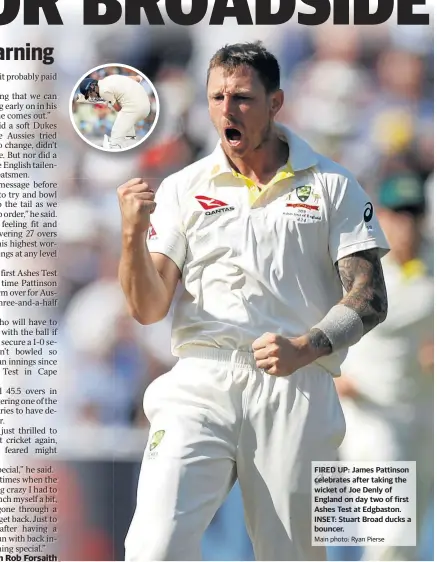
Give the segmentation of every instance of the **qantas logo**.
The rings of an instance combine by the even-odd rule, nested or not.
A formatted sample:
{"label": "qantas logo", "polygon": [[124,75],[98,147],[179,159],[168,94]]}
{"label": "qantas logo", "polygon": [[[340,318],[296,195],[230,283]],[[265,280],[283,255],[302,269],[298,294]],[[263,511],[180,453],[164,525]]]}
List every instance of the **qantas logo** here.
{"label": "qantas logo", "polygon": [[206,210],[210,210],[223,207],[228,207],[228,204],[222,201],[204,196],[200,195],[195,197],[203,208]]}
{"label": "qantas logo", "polygon": [[208,215],[212,215],[223,212],[231,211],[235,210],[235,208],[220,200],[200,195],[195,197],[195,198],[205,211],[208,211],[204,214]]}
{"label": "qantas logo", "polygon": [[149,240],[154,238],[158,236],[157,235],[155,228],[154,229],[153,225],[150,225],[148,232],[148,238]]}

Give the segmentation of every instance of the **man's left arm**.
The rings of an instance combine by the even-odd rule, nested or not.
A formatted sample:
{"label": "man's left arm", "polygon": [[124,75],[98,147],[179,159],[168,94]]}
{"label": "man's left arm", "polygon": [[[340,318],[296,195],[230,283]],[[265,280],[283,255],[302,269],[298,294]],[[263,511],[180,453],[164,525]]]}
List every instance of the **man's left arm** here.
{"label": "man's left arm", "polygon": [[360,251],[341,258],[336,264],[337,270],[345,291],[345,295],[338,304],[333,307],[324,318],[305,335],[290,339],[274,334],[265,334],[256,340],[253,345],[257,367],[272,375],[279,376],[286,376],[322,357],[355,344],[367,333],[386,319],[388,305],[386,288],[378,248],[373,248],[368,250]]}
{"label": "man's left arm", "polygon": [[385,320],[387,315],[388,302],[385,282],[378,247],[349,255],[339,260],[335,265],[346,293],[342,300],[333,308],[319,325],[311,329],[308,335],[308,344],[313,348],[318,358],[357,343],[359,339]]}

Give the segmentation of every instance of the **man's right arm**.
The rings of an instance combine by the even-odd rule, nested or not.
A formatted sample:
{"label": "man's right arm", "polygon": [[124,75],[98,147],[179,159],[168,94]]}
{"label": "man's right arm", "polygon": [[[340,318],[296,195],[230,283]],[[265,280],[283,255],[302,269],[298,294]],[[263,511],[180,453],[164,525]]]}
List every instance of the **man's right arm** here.
{"label": "man's right arm", "polygon": [[150,253],[146,241],[147,232],[150,225],[150,215],[155,209],[154,193],[145,182],[137,178],[130,181],[118,188],[118,195],[122,217],[122,248],[119,269],[119,278],[131,315],[139,322],[145,325],[157,322],[167,315],[181,274],[176,264],[166,255],[158,253]]}

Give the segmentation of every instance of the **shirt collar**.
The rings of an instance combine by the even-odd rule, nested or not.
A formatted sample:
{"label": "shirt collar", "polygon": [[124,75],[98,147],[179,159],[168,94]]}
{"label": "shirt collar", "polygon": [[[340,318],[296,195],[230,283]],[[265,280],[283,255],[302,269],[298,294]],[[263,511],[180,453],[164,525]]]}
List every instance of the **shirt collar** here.
{"label": "shirt collar", "polygon": [[[289,159],[284,168],[290,168],[293,172],[306,170],[318,164],[318,155],[309,145],[309,144],[289,129],[283,125],[276,123],[275,127],[278,133],[278,136],[288,144],[290,148],[290,154]],[[211,179],[227,173],[233,174],[234,172],[221,145],[219,140],[212,155]]]}

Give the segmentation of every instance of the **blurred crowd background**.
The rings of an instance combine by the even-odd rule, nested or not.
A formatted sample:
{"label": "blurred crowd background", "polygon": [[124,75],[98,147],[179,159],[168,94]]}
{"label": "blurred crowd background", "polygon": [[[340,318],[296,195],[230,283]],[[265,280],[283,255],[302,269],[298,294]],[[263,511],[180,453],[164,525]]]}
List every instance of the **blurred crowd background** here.
{"label": "blurred crowd background", "polygon": [[[83,103],[77,101],[77,97],[80,92],[79,87],[75,91],[72,104],[72,112],[75,124],[82,135],[92,143],[100,147],[103,143],[104,134],[110,136],[117,112],[105,103]],[[148,117],[136,123],[135,127],[137,136],[137,140],[143,138],[150,130],[155,120],[157,112],[157,107],[154,92],[146,80],[143,80],[141,84],[146,91],[149,97],[151,105],[151,111]],[[99,69],[87,75],[86,78],[92,78],[99,81],[109,75],[118,74],[129,76],[137,76],[136,72],[123,66],[115,65]]]}
{"label": "blurred crowd background", "polygon": [[[318,149],[352,171],[372,198],[393,249],[385,261],[389,290],[390,313],[386,327],[369,338],[370,351],[365,347],[350,355],[338,390],[351,423],[348,435],[357,448],[346,441],[341,458],[385,460],[417,460],[422,480],[424,524],[418,529],[418,549],[386,553],[386,560],[433,560],[433,403],[433,203],[434,199],[433,118],[433,29],[390,25],[361,28],[326,24],[311,29],[289,23],[271,28],[232,25],[214,28],[204,23],[191,28],[176,27],[72,26],[50,28],[50,38],[56,52],[57,90],[65,108],[78,77],[94,66],[117,61],[135,67],[149,77],[158,92],[161,110],[159,122],[152,135],[139,147],[125,153],[108,155],[92,149],[76,135],[66,111],[59,111],[59,209],[58,218],[60,247],[57,265],[62,278],[62,300],[58,313],[62,328],[64,405],[62,413],[68,433],[63,448],[71,506],[68,550],[63,560],[115,560],[123,558],[123,541],[134,507],[138,467],[147,438],[147,422],[142,411],[143,392],[152,380],[169,370],[175,362],[170,350],[171,314],[157,325],[142,328],[127,316],[117,277],[120,242],[120,220],[115,188],[132,177],[142,176],[156,189],[163,178],[211,152],[217,141],[208,117],[205,91],[207,62],[222,44],[260,39],[278,56],[287,101],[279,118]],[[245,530],[239,491],[236,486],[204,536],[205,560],[250,560],[254,557]],[[332,560],[357,560],[364,553],[352,547],[328,551]]]}

